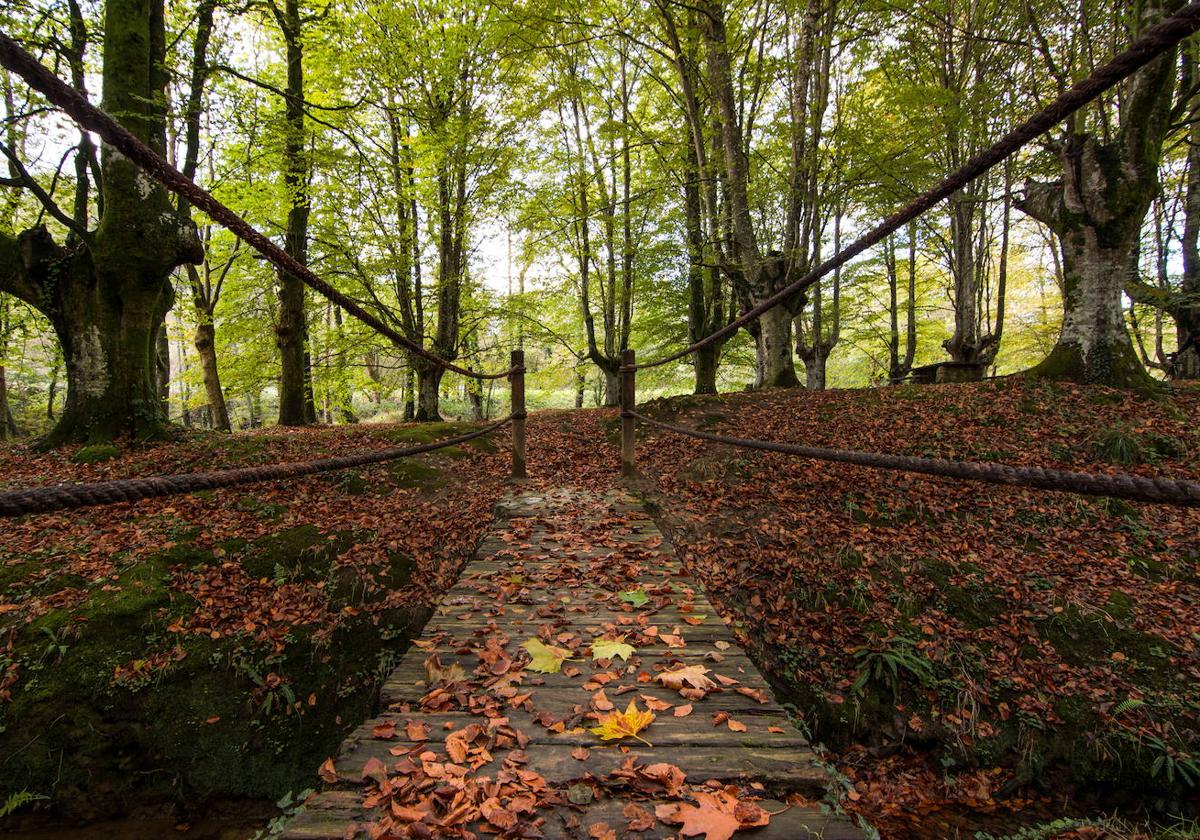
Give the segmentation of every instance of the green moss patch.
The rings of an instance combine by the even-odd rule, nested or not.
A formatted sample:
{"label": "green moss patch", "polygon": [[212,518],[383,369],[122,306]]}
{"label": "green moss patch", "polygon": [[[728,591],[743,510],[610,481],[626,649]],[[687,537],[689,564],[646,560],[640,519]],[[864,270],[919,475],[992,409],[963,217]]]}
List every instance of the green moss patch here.
{"label": "green moss patch", "polygon": [[101,443],[86,446],[77,451],[71,458],[74,463],[83,464],[94,464],[118,458],[122,452],[117,446],[110,443]]}

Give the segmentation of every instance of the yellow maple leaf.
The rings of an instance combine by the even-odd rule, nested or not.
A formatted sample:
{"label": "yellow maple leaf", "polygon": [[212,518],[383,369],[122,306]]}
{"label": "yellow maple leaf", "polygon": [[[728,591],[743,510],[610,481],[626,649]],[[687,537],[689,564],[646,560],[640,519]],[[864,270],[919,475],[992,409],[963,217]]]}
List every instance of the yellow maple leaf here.
{"label": "yellow maple leaf", "polygon": [[624,642],[627,636],[623,635],[614,640],[600,639],[592,642],[592,660],[619,658],[626,660],[635,652],[635,647]]}
{"label": "yellow maple leaf", "polygon": [[563,648],[547,645],[535,638],[530,638],[521,645],[531,655],[531,661],[527,667],[532,670],[543,673],[556,673],[560,671],[564,660],[569,658],[571,651]]}
{"label": "yellow maple leaf", "polygon": [[614,711],[600,718],[599,725],[590,729],[592,733],[604,740],[617,740],[627,737],[635,738],[648,746],[653,745],[637,734],[644,729],[656,718],[655,714],[648,710],[644,711],[637,708],[636,700],[631,700],[625,712]]}

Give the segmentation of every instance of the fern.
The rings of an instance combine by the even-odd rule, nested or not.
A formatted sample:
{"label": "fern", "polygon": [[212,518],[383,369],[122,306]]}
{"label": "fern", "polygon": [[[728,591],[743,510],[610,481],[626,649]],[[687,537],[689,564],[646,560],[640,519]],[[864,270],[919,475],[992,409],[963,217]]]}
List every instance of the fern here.
{"label": "fern", "polygon": [[22,791],[11,794],[0,806],[0,818],[6,817],[25,805],[35,801],[47,799],[48,797],[32,793],[28,791]]}
{"label": "fern", "polygon": [[1134,698],[1127,698],[1119,703],[1114,709],[1112,713],[1113,717],[1118,717],[1126,712],[1139,708],[1145,705],[1144,701]]}

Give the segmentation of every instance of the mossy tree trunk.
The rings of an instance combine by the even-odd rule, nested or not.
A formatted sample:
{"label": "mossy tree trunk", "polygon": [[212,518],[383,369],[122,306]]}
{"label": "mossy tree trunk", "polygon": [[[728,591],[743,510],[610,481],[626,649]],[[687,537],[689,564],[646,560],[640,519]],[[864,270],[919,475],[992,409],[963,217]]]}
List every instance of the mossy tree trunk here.
{"label": "mossy tree trunk", "polygon": [[[298,0],[286,0],[282,10],[272,4],[286,47],[287,83],[285,105],[284,181],[290,201],[285,236],[285,251],[302,264],[307,264],[307,241],[310,210],[309,191],[309,169],[305,152],[304,129],[304,87],[302,29],[303,23]],[[306,354],[307,326],[305,311],[305,286],[299,277],[282,271],[278,275],[280,311],[276,332],[276,344],[280,354],[279,423],[288,427],[315,423],[315,402]]]}
{"label": "mossy tree trunk", "polygon": [[419,422],[426,422],[439,421],[443,419],[440,414],[440,385],[445,372],[442,367],[429,363],[425,363],[417,366],[417,391],[416,410],[413,419]]}
{"label": "mossy tree trunk", "polygon": [[[76,230],[64,246],[57,244],[45,227],[32,228],[15,237],[0,234],[0,288],[27,302],[50,320],[63,350],[68,382],[63,414],[43,445],[50,446],[70,441],[108,441],[120,436],[147,438],[161,435],[167,425],[160,400],[156,366],[158,336],[174,297],[169,275],[180,264],[199,261],[203,255],[194,224],[173,208],[165,191],[113,148],[104,145],[101,156],[102,213],[95,231]],[[103,63],[103,107],[136,136],[161,154],[165,149],[165,92],[163,3],[159,0],[109,0],[105,5]]]}
{"label": "mossy tree trunk", "polygon": [[[1126,328],[1122,298],[1127,283],[1136,278],[1137,254],[1143,221],[1159,189],[1158,172],[1164,141],[1172,125],[1176,82],[1176,53],[1172,49],[1132,77],[1122,92],[1120,106],[1109,119],[1117,124],[1105,142],[1074,124],[1060,145],[1061,178],[1050,183],[1027,181],[1025,195],[1015,206],[1045,225],[1057,235],[1062,254],[1064,316],[1059,340],[1047,358],[1029,372],[1034,376],[1144,389],[1153,382],[1137,356]],[[1165,6],[1160,0],[1143,0],[1132,13],[1143,26],[1161,17]]]}

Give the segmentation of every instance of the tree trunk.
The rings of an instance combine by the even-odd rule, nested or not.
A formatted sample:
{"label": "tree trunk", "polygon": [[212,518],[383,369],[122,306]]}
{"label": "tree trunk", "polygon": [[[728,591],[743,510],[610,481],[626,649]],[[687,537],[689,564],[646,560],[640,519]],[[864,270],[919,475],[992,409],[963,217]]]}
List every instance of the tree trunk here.
{"label": "tree trunk", "polygon": [[482,387],[480,381],[471,379],[465,383],[466,387],[468,401],[470,408],[470,419],[476,422],[484,420]]}
{"label": "tree trunk", "polygon": [[[1064,316],[1060,338],[1048,357],[1031,371],[1031,375],[1124,387],[1147,388],[1154,382],[1137,357],[1127,332],[1121,299],[1127,282],[1133,280],[1143,219],[1160,189],[1158,174],[1165,140],[1171,129],[1174,94],[1177,80],[1176,51],[1172,48],[1137,72],[1126,82],[1119,100],[1107,117],[1109,125],[1116,124],[1103,141],[1072,128],[1060,144],[1059,180],[1046,183],[1027,181],[1024,197],[1014,205],[1055,232],[1062,247]],[[1165,3],[1145,0],[1137,24],[1146,27],[1165,14]]]}
{"label": "tree trunk", "polygon": [[[284,180],[291,203],[288,214],[284,250],[302,264],[307,264],[307,238],[310,207],[308,192],[308,166],[305,154],[303,97],[304,93],[303,57],[299,0],[286,0],[282,11],[275,7],[276,18],[286,44],[287,96],[285,101],[286,139],[284,150]],[[279,272],[280,312],[276,340],[281,362],[279,424],[290,426],[304,425],[315,421],[315,405],[306,350],[305,286],[299,278],[286,272]]]}
{"label": "tree trunk", "polygon": [[215,327],[210,317],[203,320],[197,325],[194,338],[194,344],[200,360],[205,390],[215,429],[222,431],[229,432],[231,428],[227,405],[220,381],[215,348]]}
{"label": "tree trunk", "polygon": [[418,390],[416,411],[414,419],[419,422],[442,421],[439,409],[440,387],[445,370],[439,366],[430,365],[418,367],[417,374],[417,382]]}
{"label": "tree trunk", "polygon": [[759,318],[756,339],[756,388],[795,387],[799,385],[792,359],[792,313],[780,305],[768,311]]}
{"label": "tree trunk", "polygon": [[694,394],[717,394],[717,376],[721,349],[719,345],[715,346],[710,345],[693,352],[695,387]]}
{"label": "tree trunk", "polygon": [[821,343],[814,346],[811,352],[803,357],[806,375],[806,389],[815,391],[826,390],[826,377],[827,361],[832,349],[825,343]]}
{"label": "tree trunk", "polygon": [[308,403],[304,334],[304,287],[302,281],[293,276],[285,274],[280,277],[279,293],[280,307],[279,322],[276,331],[276,345],[280,353],[281,370],[279,400],[279,425],[300,426],[308,422]]}
{"label": "tree trunk", "polygon": [[586,380],[586,376],[582,366],[577,365],[575,371],[575,408],[579,409],[583,408],[585,396]]}
{"label": "tree trunk", "polygon": [[619,405],[620,401],[620,388],[618,368],[601,367],[604,385],[604,407],[615,407]]}
{"label": "tree trunk", "polygon": [[[204,257],[194,224],[173,209],[166,192],[117,151],[106,145],[102,150],[103,209],[97,229],[90,233],[79,231],[66,247],[57,246],[43,226],[26,231],[17,238],[0,233],[0,291],[11,292],[49,317],[62,346],[68,380],[65,407],[56,427],[40,444],[45,447],[76,440],[99,442],[126,435],[136,438],[159,437],[165,430],[156,374],[156,340],[174,296],[169,277],[175,267]],[[165,91],[163,3],[159,0],[109,0],[105,5],[105,34],[103,52],[103,108],[160,154],[165,150]]]}
{"label": "tree trunk", "polygon": [[59,355],[56,353],[55,359],[52,366],[50,382],[48,388],[46,418],[53,422],[55,418],[54,407],[58,390],[60,363]]}
{"label": "tree trunk", "polygon": [[1136,354],[1127,331],[1121,297],[1126,277],[1135,257],[1139,227],[1130,224],[1127,235],[1114,241],[1102,242],[1096,227],[1080,226],[1059,233],[1062,246],[1064,281],[1064,317],[1058,342],[1047,358],[1030,372],[1034,376],[1110,385],[1116,387],[1144,387],[1153,383]]}
{"label": "tree trunk", "polygon": [[0,362],[0,441],[4,441],[10,439],[10,431],[7,419],[10,415],[8,395],[8,388],[6,378],[6,367]]}
{"label": "tree trunk", "polygon": [[[49,316],[63,350],[67,374],[67,390],[63,412],[56,427],[43,443],[48,446],[73,440],[102,443],[126,434],[138,440],[160,437],[165,430],[158,373],[158,338],[165,315],[174,298],[167,274],[152,271],[140,282],[129,282],[129,276],[91,270],[86,259],[72,260],[71,282],[65,285],[59,307]],[[96,287],[121,290],[121,296],[98,296],[90,293],[87,277],[94,276]],[[121,260],[104,260],[118,270],[130,267]]]}
{"label": "tree trunk", "polygon": [[407,422],[412,421],[416,418],[415,397],[415,374],[413,369],[410,365],[405,374],[403,419]]}

